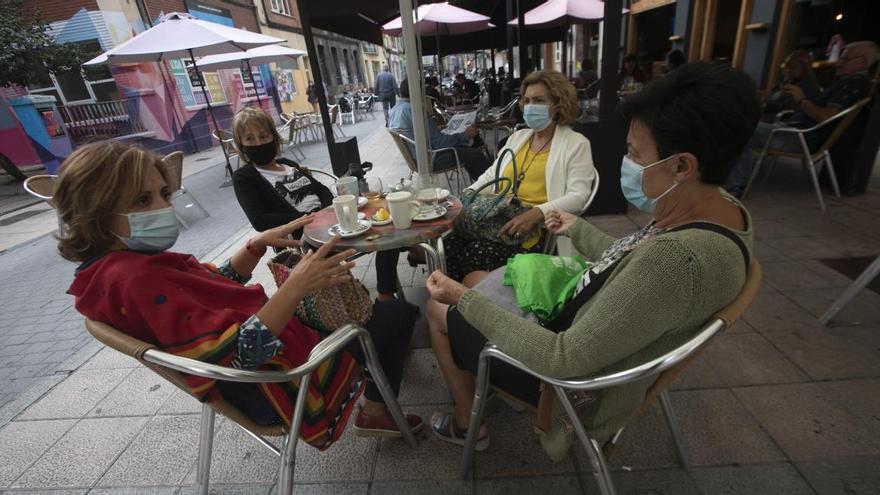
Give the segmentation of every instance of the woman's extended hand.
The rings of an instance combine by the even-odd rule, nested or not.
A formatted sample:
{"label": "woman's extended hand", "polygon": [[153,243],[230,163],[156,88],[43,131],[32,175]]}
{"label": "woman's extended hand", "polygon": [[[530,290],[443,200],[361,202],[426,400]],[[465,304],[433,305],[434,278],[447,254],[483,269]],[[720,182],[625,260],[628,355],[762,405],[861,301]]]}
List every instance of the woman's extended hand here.
{"label": "woman's extended hand", "polygon": [[506,234],[512,237],[525,239],[526,235],[534,230],[541,222],[544,218],[543,212],[538,208],[534,207],[529,210],[515,217],[509,221],[500,229],[499,234],[502,235]]}
{"label": "woman's extended hand", "polygon": [[340,239],[338,235],[331,239],[316,251],[308,251],[291,272],[287,280],[282,287],[293,286],[303,295],[309,294],[323,288],[335,286],[350,281],[352,277],[349,270],[354,266],[354,262],[344,262],[345,259],[355,254],[355,250],[351,249],[329,256],[330,252]]}
{"label": "woman's extended hand", "polygon": [[305,215],[286,224],[264,231],[251,240],[251,246],[258,250],[263,251],[269,246],[282,248],[289,247],[297,247],[301,245],[301,241],[289,239],[288,235],[301,229],[313,220],[312,215]]}
{"label": "woman's extended hand", "polygon": [[545,220],[545,225],[551,233],[558,235],[566,235],[569,229],[578,217],[570,213],[556,210],[551,210],[548,214]]}
{"label": "woman's extended hand", "polygon": [[427,278],[426,286],[430,296],[439,302],[446,304],[453,305],[458,303],[462,295],[467,289],[465,286],[455,281],[444,274],[440,270],[436,270]]}

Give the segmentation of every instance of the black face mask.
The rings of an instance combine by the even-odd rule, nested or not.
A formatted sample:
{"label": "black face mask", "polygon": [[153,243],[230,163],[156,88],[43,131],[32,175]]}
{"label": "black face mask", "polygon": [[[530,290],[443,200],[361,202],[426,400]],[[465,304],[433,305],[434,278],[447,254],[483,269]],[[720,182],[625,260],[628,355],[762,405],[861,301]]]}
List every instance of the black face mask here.
{"label": "black face mask", "polygon": [[252,146],[242,146],[242,150],[250,162],[258,166],[264,166],[269,164],[275,159],[277,148],[274,140],[264,144]]}

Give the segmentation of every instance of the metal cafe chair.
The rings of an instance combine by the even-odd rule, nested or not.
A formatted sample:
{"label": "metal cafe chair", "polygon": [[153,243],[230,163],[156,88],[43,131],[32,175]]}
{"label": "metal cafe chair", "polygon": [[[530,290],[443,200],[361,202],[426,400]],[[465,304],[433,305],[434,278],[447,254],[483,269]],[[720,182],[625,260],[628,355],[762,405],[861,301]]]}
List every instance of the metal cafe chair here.
{"label": "metal cafe chair", "polygon": [[[598,191],[600,182],[600,177],[597,169],[593,183],[592,189],[585,203],[578,216],[583,216],[586,212],[594,200]],[[544,254],[556,254],[556,246],[557,236],[548,230],[545,235],[544,240]]]}
{"label": "metal cafe chair", "polygon": [[[361,326],[347,325],[337,330],[315,347],[306,362],[293,369],[282,372],[274,371],[254,371],[228,368],[191,359],[160,351],[153,345],[130,336],[108,324],[86,319],[86,329],[98,340],[109,347],[134,358],[179,388],[189,393],[183,378],[183,373],[212,379],[248,383],[280,383],[296,381],[299,387],[290,428],[286,424],[266,426],[257,424],[225,399],[202,403],[195,493],[199,495],[208,495],[215,413],[225,416],[264,446],[280,457],[280,476],[277,493],[281,495],[292,495],[297,441],[304,410],[307,406],[308,384],[311,373],[327,359],[337,353],[353,339],[358,339],[363,349],[371,379],[375,382],[405,441],[415,449],[417,440],[409,426],[379,363],[373,343],[367,331]],[[279,445],[270,442],[267,437],[282,437]]]}
{"label": "metal cafe chair", "polygon": [[240,157],[235,147],[233,139],[228,131],[218,129],[212,132],[212,136],[220,142],[225,154],[231,158],[234,157],[236,160],[236,168],[240,168],[241,164]]}
{"label": "metal cafe chair", "polygon": [[[464,183],[462,168],[456,149],[452,148],[428,149],[429,159],[433,169],[434,160],[438,153],[452,153],[455,159],[455,167],[449,169],[441,172],[433,173],[432,175],[444,174],[451,191],[462,191]],[[418,173],[418,166],[407,144],[415,148],[415,142],[402,134],[392,129],[388,130],[410,169],[411,173]],[[457,188],[459,189],[454,189],[452,185],[452,176],[455,175]]]}
{"label": "metal cafe chair", "polygon": [[[25,191],[35,197],[44,201],[54,208],[55,206],[53,199],[57,179],[57,175],[36,175],[26,179],[23,184]],[[56,211],[57,225],[58,225],[57,232],[59,236],[63,234],[64,225],[60,217]]]}
{"label": "metal cafe chair", "polygon": [[880,256],[878,256],[844,291],[826,310],[818,319],[823,326],[827,326],[834,317],[847,305],[855,298],[857,294],[869,284],[880,274]]}
{"label": "metal cafe chair", "polygon": [[[666,389],[695,359],[699,353],[714,336],[733,325],[748,307],[756,295],[761,284],[761,266],[757,260],[752,259],[745,282],[738,296],[728,305],[713,316],[700,332],[683,345],[639,366],[585,379],[559,379],[542,376],[489,342],[480,354],[474,399],[460,470],[462,478],[467,475],[474,453],[488,391],[490,358],[497,359],[538,378],[553,389],[572,425],[578,439],[586,450],[591,462],[592,471],[602,495],[612,495],[616,493],[607,465],[603,449],[585,428],[568,396],[567,391],[586,391],[603,389],[628,383],[659,375],[654,383],[648,390],[641,406],[630,419],[634,419],[647,410],[654,400],[658,399],[673,436],[679,459],[686,470],[690,467],[679,428]],[[623,427],[604,445],[604,450],[610,453],[623,431]]]}
{"label": "metal cafe chair", "polygon": [[[832,187],[836,196],[840,198],[840,192],[829,150],[850,125],[863,107],[869,103],[872,98],[866,97],[821,123],[806,129],[790,128],[778,128],[772,130],[756,163],[742,195],[743,199],[748,194],[766,156],[771,157],[764,181],[768,178],[779,156],[800,159],[812,182],[822,211],[827,211],[818,179],[818,173],[823,162],[827,168]],[[791,134],[796,135],[802,151],[796,152],[790,152],[771,149],[770,145],[778,134]],[[833,131],[816,152],[811,152],[805,139],[805,135],[832,124],[836,123]]]}
{"label": "metal cafe chair", "polygon": [[[173,200],[186,194],[192,202],[185,205],[184,208],[191,208],[194,204],[204,217],[209,217],[210,215],[193,194],[188,191],[182,184],[183,162],[184,153],[181,151],[175,151],[163,157],[162,161],[169,173],[169,188],[172,192],[171,200]],[[178,212],[175,208],[175,215],[178,221],[184,228],[189,228],[188,224]]]}

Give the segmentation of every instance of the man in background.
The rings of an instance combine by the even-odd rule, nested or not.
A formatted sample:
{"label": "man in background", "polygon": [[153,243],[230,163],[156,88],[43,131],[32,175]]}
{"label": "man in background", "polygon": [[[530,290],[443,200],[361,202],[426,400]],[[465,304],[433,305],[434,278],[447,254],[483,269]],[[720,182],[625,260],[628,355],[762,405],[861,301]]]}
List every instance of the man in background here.
{"label": "man in background", "polygon": [[394,107],[398,88],[397,83],[388,66],[384,65],[382,71],[377,75],[374,87],[376,93],[382,103],[386,126],[388,127],[390,109]]}

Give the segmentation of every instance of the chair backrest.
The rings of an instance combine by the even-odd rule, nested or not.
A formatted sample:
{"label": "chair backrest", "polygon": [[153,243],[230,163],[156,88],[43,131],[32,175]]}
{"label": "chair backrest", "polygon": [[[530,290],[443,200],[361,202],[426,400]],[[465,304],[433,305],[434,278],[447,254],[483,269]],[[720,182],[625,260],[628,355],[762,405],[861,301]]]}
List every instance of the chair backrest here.
{"label": "chair backrest", "polygon": [[45,201],[55,208],[55,205],[52,198],[53,198],[57,180],[57,175],[38,175],[27,178],[23,184],[24,189],[30,194],[40,199]]}
{"label": "chair backrest", "polygon": [[392,129],[388,129],[388,131],[406,162],[411,171],[418,173],[418,166],[409,148],[403,139],[409,139]]}
{"label": "chair backrest", "polygon": [[[728,329],[739,319],[755,298],[761,285],[762,273],[761,265],[756,259],[752,258],[744,285],[735,299],[729,304],[714,315],[711,321],[720,320],[724,323],[722,331]],[[657,379],[648,390],[644,400],[636,415],[643,413],[663,391],[671,385],[678,377],[699,355],[709,341],[700,346],[695,348],[678,362],[659,374]]]}
{"label": "chair backrest", "polygon": [[[149,362],[144,358],[145,352],[157,349],[155,345],[147,343],[129,335],[107,324],[86,318],[85,325],[88,331],[92,336],[105,345],[135,359],[197,400],[186,385],[183,374],[175,370]],[[237,408],[222,398],[210,403],[211,408],[258,435],[276,436],[284,434],[286,430],[281,426],[262,426],[255,423]]]}
{"label": "chair backrest", "polygon": [[184,154],[182,151],[175,151],[165,156],[162,160],[169,172],[169,189],[173,192],[179,190],[182,185],[183,162]]}
{"label": "chair backrest", "polygon": [[337,123],[338,118],[339,114],[339,106],[337,105],[333,105],[329,107],[330,122],[333,123]]}
{"label": "chair backrest", "polygon": [[847,129],[855,119],[863,108],[872,100],[870,96],[860,100],[850,107],[842,111],[829,119],[830,120],[840,119],[839,123],[837,124],[832,132],[816,153],[821,153],[831,148],[834,144]]}
{"label": "chair backrest", "polygon": [[[579,214],[579,216],[583,216],[589,208],[596,196],[600,185],[600,175],[596,169],[591,191],[582,209]],[[544,254],[554,254],[556,251],[556,238],[557,236],[547,231],[545,237]]]}

